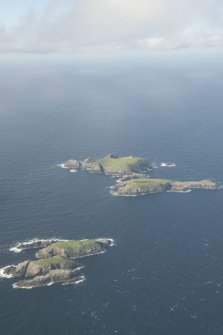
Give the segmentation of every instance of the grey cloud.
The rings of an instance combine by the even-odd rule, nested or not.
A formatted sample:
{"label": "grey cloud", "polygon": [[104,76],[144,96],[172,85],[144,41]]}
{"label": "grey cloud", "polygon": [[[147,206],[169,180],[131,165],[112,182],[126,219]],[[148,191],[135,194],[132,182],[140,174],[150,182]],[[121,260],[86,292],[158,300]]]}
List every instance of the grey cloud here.
{"label": "grey cloud", "polygon": [[171,49],[202,46],[218,46],[223,44],[223,3],[219,0],[122,0],[65,0],[62,7],[60,1],[54,0],[41,14],[34,10],[30,11],[19,20],[16,26],[5,27],[0,24],[0,52],[67,52],[111,50],[117,50],[135,48],[152,49]]}

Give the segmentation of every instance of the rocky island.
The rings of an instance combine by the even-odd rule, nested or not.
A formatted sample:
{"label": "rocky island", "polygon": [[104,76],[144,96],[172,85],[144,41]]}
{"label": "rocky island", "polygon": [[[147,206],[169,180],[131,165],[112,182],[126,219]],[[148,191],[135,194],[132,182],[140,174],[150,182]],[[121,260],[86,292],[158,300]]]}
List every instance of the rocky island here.
{"label": "rocky island", "polygon": [[[156,166],[151,159],[135,156],[130,156],[120,157],[114,154],[109,154],[103,158],[97,159],[90,157],[82,161],[72,159],[67,161],[61,165],[71,171],[81,169],[95,173],[102,173],[106,175],[112,175],[118,178],[115,185],[111,187],[112,191],[111,194],[122,196],[138,196],[161,192],[188,192],[194,189],[206,189],[212,190],[218,188],[217,184],[210,180],[190,181],[178,181],[166,179],[160,179],[148,178],[150,177],[146,174]],[[176,164],[168,162],[169,163],[161,163],[161,166],[176,166]]]}
{"label": "rocky island", "polygon": [[105,157],[100,159],[97,159],[93,157],[88,158],[83,161],[74,160],[74,159],[69,160],[64,163],[64,167],[70,170],[78,169],[82,169],[88,171],[96,173],[102,173],[106,175],[114,175],[118,176],[129,175],[136,173],[141,174],[153,168],[153,162],[149,159],[141,157],[134,156],[120,157],[114,154],[110,154]]}
{"label": "rocky island", "polygon": [[217,189],[217,184],[209,180],[194,181],[184,182],[174,181],[166,179],[159,179],[141,178],[136,179],[132,179],[120,182],[116,184],[113,188],[113,194],[121,196],[136,196],[145,195],[153,193],[164,192],[168,191],[169,192],[186,192],[192,189],[208,189],[210,190]]}
{"label": "rocky island", "polygon": [[[103,239],[83,240],[65,240],[57,242],[51,242],[55,240],[36,240],[32,247],[37,249],[37,241],[40,249],[36,254],[36,260],[27,260],[15,265],[10,265],[0,270],[1,277],[10,278],[15,277],[21,279],[12,286],[16,288],[31,288],[38,287],[60,283],[64,285],[80,283],[86,278],[80,274],[80,271],[83,267],[75,259],[104,253],[109,247],[113,245],[113,240],[104,238]],[[34,242],[28,242],[22,244],[30,246]],[[46,246],[43,248],[40,246]]]}

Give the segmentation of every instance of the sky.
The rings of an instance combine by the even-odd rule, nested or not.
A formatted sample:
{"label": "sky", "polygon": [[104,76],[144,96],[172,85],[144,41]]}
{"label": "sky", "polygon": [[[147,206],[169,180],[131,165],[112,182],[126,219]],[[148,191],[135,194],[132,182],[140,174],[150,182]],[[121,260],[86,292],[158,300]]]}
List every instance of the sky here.
{"label": "sky", "polygon": [[211,48],[223,46],[223,0],[37,0],[0,0],[0,53],[40,53],[59,52],[63,53],[120,51],[125,50],[173,50],[185,48]]}

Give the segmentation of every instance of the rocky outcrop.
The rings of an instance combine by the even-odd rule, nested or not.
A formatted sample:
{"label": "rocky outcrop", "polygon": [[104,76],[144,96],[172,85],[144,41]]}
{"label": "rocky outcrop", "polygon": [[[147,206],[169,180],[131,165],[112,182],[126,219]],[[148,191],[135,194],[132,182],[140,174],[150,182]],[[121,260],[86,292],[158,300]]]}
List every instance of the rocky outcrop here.
{"label": "rocky outcrop", "polygon": [[11,265],[13,266],[9,266],[5,268],[4,269],[4,274],[8,276],[19,277],[24,276],[26,272],[28,266],[30,262],[29,260],[19,263],[17,266]]}
{"label": "rocky outcrop", "polygon": [[213,190],[218,188],[217,184],[216,183],[209,180],[202,180],[198,181],[194,181],[184,182],[172,181],[172,184],[171,191],[175,192],[179,192],[186,191],[192,189],[198,189]]}
{"label": "rocky outcrop", "polygon": [[26,280],[26,279],[18,281],[15,285],[14,287],[19,288],[32,288],[45,286],[54,284],[58,283],[73,284],[74,284],[79,281],[83,277],[77,276],[77,270],[61,270],[55,269],[57,270],[52,270],[47,273],[46,275],[36,276],[32,279]]}
{"label": "rocky outcrop", "polygon": [[57,270],[55,269],[62,270],[73,270],[78,267],[78,265],[75,261],[71,260],[64,259],[61,257],[57,256],[51,258],[47,260],[45,260],[39,259],[41,260],[32,261],[28,260],[20,263],[16,266],[12,265],[5,268],[4,269],[4,274],[10,276],[8,275],[15,277],[23,277],[27,278],[30,277],[34,277],[38,275],[44,275],[48,273],[52,270]]}
{"label": "rocky outcrop", "polygon": [[75,170],[80,168],[81,166],[81,162],[77,160],[71,159],[65,162],[65,167],[68,169],[75,169]]}
{"label": "rocky outcrop", "polygon": [[46,261],[45,260],[31,261],[30,261],[26,270],[25,277],[33,277],[39,275],[44,275],[48,273],[49,271],[58,269],[63,270],[74,269],[78,267],[77,263],[71,260],[65,260],[61,257],[56,256],[58,257],[53,257]]}
{"label": "rocky outcrop", "polygon": [[88,171],[90,171],[94,173],[103,173],[103,169],[99,162],[94,158],[92,157],[90,157],[86,159],[82,162],[82,168]]}

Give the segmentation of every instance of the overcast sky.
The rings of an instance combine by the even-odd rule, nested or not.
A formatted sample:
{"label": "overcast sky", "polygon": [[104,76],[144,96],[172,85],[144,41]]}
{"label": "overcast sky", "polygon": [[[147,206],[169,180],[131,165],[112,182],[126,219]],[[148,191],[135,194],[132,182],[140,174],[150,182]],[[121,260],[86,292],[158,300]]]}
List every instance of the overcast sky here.
{"label": "overcast sky", "polygon": [[223,0],[37,0],[0,0],[0,52],[86,52],[129,49],[168,50],[183,48],[223,46]]}

